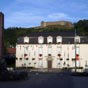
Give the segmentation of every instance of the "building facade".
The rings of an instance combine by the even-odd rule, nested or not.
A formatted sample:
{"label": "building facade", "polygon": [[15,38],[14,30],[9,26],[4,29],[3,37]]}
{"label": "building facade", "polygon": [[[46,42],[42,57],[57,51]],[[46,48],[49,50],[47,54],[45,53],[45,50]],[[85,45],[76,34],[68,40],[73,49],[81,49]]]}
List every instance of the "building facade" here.
{"label": "building facade", "polygon": [[86,36],[75,36],[73,32],[60,32],[62,33],[58,32],[41,32],[39,33],[32,33],[28,36],[26,36],[18,38],[18,41],[16,47],[16,67],[26,67],[43,68],[51,68],[49,69],[56,68],[71,68],[75,67],[75,63],[76,61],[76,66],[79,67],[85,68],[84,69],[88,67],[88,37]]}
{"label": "building facade", "polygon": [[3,35],[4,23],[4,15],[1,11],[0,13],[0,58],[4,57],[3,56]]}

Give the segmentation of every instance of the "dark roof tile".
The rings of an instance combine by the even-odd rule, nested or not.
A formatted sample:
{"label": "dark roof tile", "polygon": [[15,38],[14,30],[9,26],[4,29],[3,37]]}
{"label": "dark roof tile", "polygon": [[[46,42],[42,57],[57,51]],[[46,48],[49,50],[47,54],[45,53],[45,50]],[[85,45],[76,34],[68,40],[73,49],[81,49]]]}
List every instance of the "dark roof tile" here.
{"label": "dark roof tile", "polygon": [[[74,43],[74,39],[75,33],[74,31],[60,31],[58,32],[40,32],[30,33],[30,35],[25,35],[29,37],[30,37],[29,44],[38,44],[38,38],[39,36],[43,36],[44,38],[44,44],[47,44],[47,38],[48,36],[52,36],[53,38],[53,44],[56,44],[56,37],[58,36],[62,36],[62,43],[65,44],[70,44],[68,43],[73,44]],[[81,43],[88,43],[88,36],[85,37],[81,36]],[[24,37],[19,37],[21,38],[18,38],[17,44],[24,44]],[[77,35],[80,35],[78,32]]]}

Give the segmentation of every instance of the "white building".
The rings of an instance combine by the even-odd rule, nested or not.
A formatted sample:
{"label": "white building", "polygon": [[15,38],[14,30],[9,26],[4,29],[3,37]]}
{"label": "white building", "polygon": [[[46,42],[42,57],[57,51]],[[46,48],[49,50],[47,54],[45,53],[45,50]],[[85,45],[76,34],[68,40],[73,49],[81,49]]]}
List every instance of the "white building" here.
{"label": "white building", "polygon": [[18,38],[18,41],[16,45],[16,67],[26,67],[43,68],[62,68],[64,67],[71,68],[75,67],[75,61],[76,63],[76,67],[83,67],[84,69],[88,67],[88,37],[86,36],[77,36],[79,35],[75,36],[74,33],[75,32],[40,32],[36,33],[30,33],[30,35],[28,36],[26,36]]}

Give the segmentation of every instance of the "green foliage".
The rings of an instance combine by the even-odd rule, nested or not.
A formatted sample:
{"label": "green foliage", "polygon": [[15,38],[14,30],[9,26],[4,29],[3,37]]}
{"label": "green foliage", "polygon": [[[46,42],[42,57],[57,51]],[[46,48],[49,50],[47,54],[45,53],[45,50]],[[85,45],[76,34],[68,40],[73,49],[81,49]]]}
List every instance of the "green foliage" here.
{"label": "green foliage", "polygon": [[88,35],[88,20],[79,20],[76,24],[75,22],[75,27],[77,30],[78,31],[82,34],[80,35]]}
{"label": "green foliage", "polygon": [[20,36],[30,35],[31,32],[42,32],[47,31],[45,32],[52,31],[59,31],[64,30],[62,31],[66,30],[69,31],[70,30],[74,30],[75,29],[83,35],[88,35],[88,20],[80,20],[76,23],[74,23],[74,28],[71,29],[65,26],[59,26],[61,25],[57,26],[59,25],[54,25],[43,28],[39,27],[29,28],[23,28],[19,27],[21,28],[16,27],[12,27],[11,29],[11,27],[4,30],[4,41],[5,47],[15,46],[13,47],[15,47],[17,40],[17,38],[22,37]]}

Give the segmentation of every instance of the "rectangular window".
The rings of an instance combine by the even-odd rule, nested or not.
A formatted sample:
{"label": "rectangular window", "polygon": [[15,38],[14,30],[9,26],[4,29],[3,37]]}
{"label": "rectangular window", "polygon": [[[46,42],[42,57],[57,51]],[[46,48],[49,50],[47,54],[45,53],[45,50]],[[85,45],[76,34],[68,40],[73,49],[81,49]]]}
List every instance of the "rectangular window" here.
{"label": "rectangular window", "polygon": [[48,47],[48,54],[52,54],[52,48],[50,47]]}
{"label": "rectangular window", "polygon": [[80,50],[80,48],[78,47],[76,47],[76,54],[79,54]]}
{"label": "rectangular window", "polygon": [[38,52],[39,54],[43,54],[43,48],[41,47],[39,47]]}
{"label": "rectangular window", "polygon": [[61,54],[61,47],[57,47],[57,53],[60,54]]}

